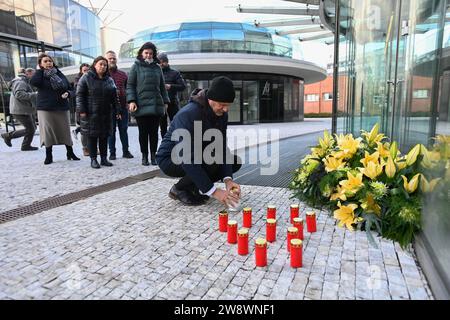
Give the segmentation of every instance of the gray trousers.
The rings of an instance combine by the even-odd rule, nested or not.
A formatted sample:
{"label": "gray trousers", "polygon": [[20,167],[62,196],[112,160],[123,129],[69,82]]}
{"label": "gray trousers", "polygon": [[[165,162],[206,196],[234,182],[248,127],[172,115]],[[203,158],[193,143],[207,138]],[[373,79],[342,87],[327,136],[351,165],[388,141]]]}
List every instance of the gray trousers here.
{"label": "gray trousers", "polygon": [[24,129],[18,130],[13,131],[9,133],[10,138],[13,139],[24,137],[22,144],[22,148],[25,148],[30,147],[37,127],[36,128],[36,123],[33,115],[13,115],[14,119],[18,120],[24,127]]}

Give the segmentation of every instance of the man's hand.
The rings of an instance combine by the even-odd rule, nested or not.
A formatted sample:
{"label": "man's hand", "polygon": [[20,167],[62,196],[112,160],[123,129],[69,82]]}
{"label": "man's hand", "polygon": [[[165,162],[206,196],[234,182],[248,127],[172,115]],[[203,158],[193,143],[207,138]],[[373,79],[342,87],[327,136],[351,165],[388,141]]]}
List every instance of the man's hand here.
{"label": "man's hand", "polygon": [[228,192],[232,194],[237,196],[239,200],[240,197],[241,191],[240,185],[236,183],[231,179],[226,179],[225,182],[226,188]]}
{"label": "man's hand", "polygon": [[165,86],[166,90],[170,90],[171,86],[170,84],[165,84]]}
{"label": "man's hand", "polygon": [[65,93],[61,95],[62,100],[63,99],[67,99],[69,97],[69,93],[67,92],[65,92]]}
{"label": "man's hand", "polygon": [[123,117],[119,114],[117,114],[116,117],[117,120],[121,120],[122,118]]}
{"label": "man's hand", "polygon": [[85,113],[80,113],[80,117],[84,118],[85,117],[88,115]]}
{"label": "man's hand", "polygon": [[228,192],[224,190],[217,188],[213,194],[212,193],[212,197],[213,197],[220,202],[225,205],[228,206],[227,201],[228,196]]}
{"label": "man's hand", "polygon": [[135,102],[131,102],[129,105],[129,111],[131,112],[135,112],[137,110],[137,106]]}

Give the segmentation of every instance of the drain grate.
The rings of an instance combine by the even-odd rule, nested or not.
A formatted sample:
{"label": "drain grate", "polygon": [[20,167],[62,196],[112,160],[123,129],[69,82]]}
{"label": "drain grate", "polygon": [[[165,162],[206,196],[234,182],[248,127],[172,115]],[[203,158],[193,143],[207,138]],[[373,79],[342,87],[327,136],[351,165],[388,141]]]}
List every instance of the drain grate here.
{"label": "drain grate", "polygon": [[159,169],[150,172],[129,177],[113,182],[64,195],[48,198],[23,207],[21,207],[0,213],[0,224],[15,220],[21,218],[39,213],[62,206],[70,204],[96,195],[131,185],[160,176],[160,170]]}

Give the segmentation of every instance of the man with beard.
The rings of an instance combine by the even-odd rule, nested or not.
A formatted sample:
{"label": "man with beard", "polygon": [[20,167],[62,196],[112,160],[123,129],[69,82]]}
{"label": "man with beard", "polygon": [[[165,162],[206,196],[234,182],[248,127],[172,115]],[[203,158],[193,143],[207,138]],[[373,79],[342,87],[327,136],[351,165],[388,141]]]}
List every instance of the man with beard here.
{"label": "man with beard", "polygon": [[126,100],[126,87],[128,78],[126,73],[118,69],[117,64],[117,57],[115,51],[109,51],[104,55],[108,61],[110,74],[114,81],[116,86],[121,109],[121,119],[116,119],[115,115],[112,119],[113,125],[113,131],[112,135],[108,139],[110,154],[110,160],[116,160],[116,148],[115,146],[116,138],[115,134],[116,130],[117,125],[119,129],[119,134],[122,145],[123,154],[123,158],[127,158],[130,159],[135,157],[129,152],[129,146],[127,130],[128,128],[129,115]]}

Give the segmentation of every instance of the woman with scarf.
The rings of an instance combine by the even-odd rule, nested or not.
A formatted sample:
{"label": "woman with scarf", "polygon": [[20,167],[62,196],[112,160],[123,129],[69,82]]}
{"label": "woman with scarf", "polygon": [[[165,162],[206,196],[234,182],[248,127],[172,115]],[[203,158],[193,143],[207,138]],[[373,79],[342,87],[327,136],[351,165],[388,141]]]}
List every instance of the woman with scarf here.
{"label": "woman with scarf", "polygon": [[36,108],[37,108],[39,127],[41,146],[46,146],[46,156],[44,164],[49,164],[53,162],[52,149],[53,145],[65,145],[67,151],[66,155],[68,160],[81,160],[74,154],[72,146],[73,144],[71,137],[70,128],[69,97],[74,94],[70,89],[70,84],[67,79],[57,67],[54,63],[53,59],[47,54],[43,53],[38,58],[39,68],[29,82],[38,89]]}
{"label": "woman with scarf", "polygon": [[158,143],[158,132],[160,117],[164,115],[170,101],[165,86],[164,77],[161,68],[158,63],[156,46],[152,42],[147,42],[142,46],[138,52],[138,56],[129,73],[126,91],[127,93],[127,100],[131,114],[135,117],[138,125],[140,147],[142,155],[142,165],[147,166],[150,164],[148,160],[149,146],[150,139],[150,152],[152,165],[157,165],[155,157]]}

